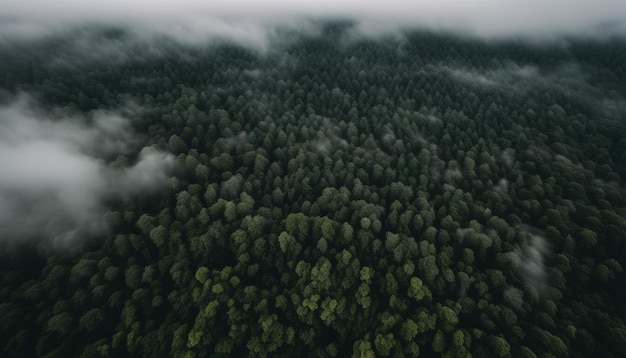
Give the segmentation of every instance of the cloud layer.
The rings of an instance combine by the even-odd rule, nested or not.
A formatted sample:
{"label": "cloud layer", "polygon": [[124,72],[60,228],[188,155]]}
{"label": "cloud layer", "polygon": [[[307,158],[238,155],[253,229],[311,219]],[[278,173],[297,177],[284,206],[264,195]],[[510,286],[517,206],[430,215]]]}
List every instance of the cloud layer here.
{"label": "cloud layer", "polygon": [[88,118],[70,118],[40,113],[30,108],[37,108],[37,103],[23,96],[9,104],[0,106],[0,212],[1,242],[11,242],[17,240],[50,239],[62,244],[73,238],[102,234],[106,229],[103,217],[107,209],[105,201],[123,199],[162,188],[169,177],[168,172],[174,165],[174,156],[148,147],[141,149],[135,164],[124,168],[114,168],[106,165],[104,158],[128,153],[137,146],[126,120],[115,113],[100,112]]}
{"label": "cloud layer", "polygon": [[90,1],[61,0],[52,2],[41,0],[4,0],[0,6],[0,25],[4,34],[18,33],[31,35],[45,33],[52,27],[98,23],[102,24],[125,25],[151,31],[172,34],[179,37],[200,37],[208,35],[244,39],[251,41],[264,41],[267,25],[286,25],[303,26],[302,19],[321,18],[347,18],[359,21],[364,32],[381,32],[407,26],[459,31],[490,37],[526,35],[534,36],[541,35],[626,33],[626,2],[619,0],[555,0],[551,1],[529,0],[438,0],[417,0],[413,1],[399,0],[378,1],[374,0],[354,0],[334,1],[328,0],[270,1],[234,0],[229,1],[173,0],[147,1],[98,0]]}

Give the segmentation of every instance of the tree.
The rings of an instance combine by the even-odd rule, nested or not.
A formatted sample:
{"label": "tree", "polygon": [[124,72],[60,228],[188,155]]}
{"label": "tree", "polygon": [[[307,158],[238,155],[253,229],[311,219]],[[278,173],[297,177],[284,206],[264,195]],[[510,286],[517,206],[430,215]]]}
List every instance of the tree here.
{"label": "tree", "polygon": [[496,356],[501,357],[505,357],[509,355],[510,350],[510,346],[508,342],[503,338],[498,336],[490,336],[489,339],[489,345],[492,351]]}
{"label": "tree", "polygon": [[52,317],[48,320],[47,327],[49,330],[65,335],[70,334],[75,327],[73,322],[75,322],[72,316],[68,312],[64,312],[56,315]]}
{"label": "tree", "polygon": [[224,216],[228,222],[233,222],[237,217],[237,205],[233,202],[228,200],[225,204],[224,212]]}
{"label": "tree", "polygon": [[145,235],[149,235],[149,234],[154,227],[155,225],[155,221],[153,216],[146,214],[142,214],[139,218],[136,223],[136,227]]}
{"label": "tree", "polygon": [[444,352],[445,348],[445,340],[443,332],[439,331],[437,331],[434,336],[432,343],[432,348],[434,352],[440,353]]}
{"label": "tree", "polygon": [[239,175],[234,175],[236,176],[232,176],[221,184],[220,197],[229,200],[233,200],[237,198],[240,194],[243,182],[243,178]]}
{"label": "tree", "polygon": [[419,333],[417,324],[411,319],[409,318],[402,324],[400,332],[402,337],[405,341],[410,342],[414,340],[418,333]]}
{"label": "tree", "polygon": [[[35,232],[41,238],[0,254],[0,344],[3,356],[303,356],[407,356],[429,355],[458,356],[625,356],[623,293],[626,221],[620,208],[625,207],[626,129],[617,101],[626,79],[621,39],[593,41],[568,38],[568,51],[547,45],[540,50],[522,43],[487,43],[451,35],[406,31],[400,39],[351,38],[353,23],[321,22],[318,36],[279,31],[272,51],[260,53],[232,43],[184,44],[172,39],[145,42],[116,29],[81,32],[80,41],[102,48],[114,47],[116,60],[86,61],[74,39],[53,34],[28,41],[0,41],[0,111],[28,117],[12,94],[30,91],[38,94],[26,104],[39,110],[53,143],[63,131],[63,149],[76,147],[96,163],[105,162],[104,180],[92,180],[87,187],[99,198],[89,210],[61,204],[62,210],[47,210],[42,228],[29,227],[20,220],[1,220],[4,232]],[[140,186],[111,197],[110,178],[134,163],[144,144],[175,154],[180,165],[171,171],[142,167],[146,175],[171,176],[168,182],[138,196]],[[57,200],[74,203],[82,190],[57,192],[54,185],[34,195],[0,189],[0,196],[28,225]],[[85,240],[69,241],[72,253],[55,252],[65,238],[58,233],[70,230]],[[110,129],[104,111],[130,117],[125,126]],[[92,151],[77,131],[103,145]],[[602,107],[578,94],[584,92],[603,99]],[[545,237],[546,249],[529,239],[534,236]],[[41,133],[30,130],[29,139],[42,140]],[[123,174],[113,181],[126,188]],[[588,84],[563,78],[588,78]],[[103,212],[107,230],[100,230]]]}
{"label": "tree", "polygon": [[183,140],[178,136],[178,135],[175,134],[171,135],[168,141],[168,146],[170,151],[176,154],[186,153],[188,150],[187,146]]}
{"label": "tree", "polygon": [[438,320],[438,324],[441,330],[445,332],[451,332],[456,329],[456,326],[459,322],[456,312],[450,308],[445,306],[441,306],[438,310],[437,314]]}
{"label": "tree", "polygon": [[430,293],[428,289],[423,284],[422,280],[417,277],[412,277],[410,281],[410,286],[409,286],[407,295],[410,297],[415,299],[416,301],[420,301],[426,298],[430,298]]}
{"label": "tree", "polygon": [[165,242],[167,238],[167,230],[161,225],[159,225],[151,230],[149,236],[153,243],[158,247],[162,246]]}
{"label": "tree", "polygon": [[432,284],[439,273],[439,270],[436,264],[436,259],[434,255],[429,255],[419,260],[418,265],[422,276],[428,284]]}
{"label": "tree", "polygon": [[255,201],[251,196],[244,192],[243,191],[240,195],[240,201],[237,205],[237,212],[239,216],[244,217],[253,213],[255,202]]}
{"label": "tree", "polygon": [[203,183],[207,182],[209,177],[210,172],[208,167],[205,165],[200,163],[195,167],[194,172],[196,178],[197,178],[198,182]]}
{"label": "tree", "polygon": [[396,345],[394,337],[395,336],[391,333],[385,335],[379,334],[376,336],[374,341],[376,350],[380,356],[386,357],[390,355],[391,351]]}
{"label": "tree", "polygon": [[360,340],[354,343],[353,352],[353,357],[358,358],[373,358],[376,356],[373,350],[370,342],[362,340]]}
{"label": "tree", "polygon": [[127,286],[132,289],[135,289],[139,287],[141,283],[141,278],[143,271],[143,267],[142,267],[138,265],[133,265],[126,269],[125,276],[125,281]]}
{"label": "tree", "polygon": [[96,330],[100,325],[105,318],[105,314],[101,310],[97,308],[93,308],[88,311],[80,317],[79,322],[80,328],[86,330],[90,332]]}
{"label": "tree", "polygon": [[261,154],[256,153],[256,157],[254,163],[254,171],[257,176],[263,174],[270,163],[268,159],[264,156]]}

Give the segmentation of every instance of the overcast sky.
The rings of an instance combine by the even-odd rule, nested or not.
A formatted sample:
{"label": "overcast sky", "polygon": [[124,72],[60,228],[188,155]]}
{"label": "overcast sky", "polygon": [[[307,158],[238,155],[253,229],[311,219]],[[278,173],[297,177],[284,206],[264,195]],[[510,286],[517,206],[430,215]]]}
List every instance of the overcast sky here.
{"label": "overcast sky", "polygon": [[19,33],[35,34],[47,32],[50,26],[61,27],[70,24],[99,23],[127,25],[146,30],[197,35],[219,35],[239,37],[250,37],[259,36],[259,26],[278,24],[299,24],[302,18],[346,17],[361,21],[365,31],[391,30],[398,26],[416,26],[439,29],[461,31],[485,37],[519,35],[543,36],[548,35],[573,34],[626,33],[626,0],[378,0],[259,0],[231,0],[225,1],[201,0],[2,0],[0,4],[1,34]]}

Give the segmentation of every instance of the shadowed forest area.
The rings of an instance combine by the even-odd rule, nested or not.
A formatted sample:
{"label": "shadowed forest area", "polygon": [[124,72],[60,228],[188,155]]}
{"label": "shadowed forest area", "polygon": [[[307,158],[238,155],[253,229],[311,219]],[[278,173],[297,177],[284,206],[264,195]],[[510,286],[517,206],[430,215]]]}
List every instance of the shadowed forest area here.
{"label": "shadowed forest area", "polygon": [[[382,38],[355,36],[347,22],[321,24],[318,32],[278,31],[266,50],[221,41],[190,45],[164,37],[141,39],[124,30],[104,27],[0,44],[0,150],[9,153],[43,153],[45,161],[33,156],[0,156],[1,269],[0,274],[0,350],[5,357],[209,356],[424,357],[618,357],[626,355],[626,190],[626,44],[623,38],[598,40],[575,38],[541,44],[518,40],[489,41],[423,31],[408,31]],[[45,186],[32,177],[51,177],[59,181]]]}

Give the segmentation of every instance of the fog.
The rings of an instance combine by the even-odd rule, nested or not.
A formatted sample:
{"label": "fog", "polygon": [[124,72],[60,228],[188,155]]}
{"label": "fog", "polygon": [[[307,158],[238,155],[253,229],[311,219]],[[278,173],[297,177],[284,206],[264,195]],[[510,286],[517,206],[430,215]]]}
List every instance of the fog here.
{"label": "fog", "polygon": [[523,247],[520,267],[521,273],[525,280],[531,283],[540,293],[544,292],[547,286],[547,276],[544,263],[545,256],[549,254],[548,244],[545,238],[539,235],[531,235],[528,243]]}
{"label": "fog", "polygon": [[581,100],[590,96],[602,98],[606,93],[590,84],[588,76],[577,64],[573,63],[564,64],[556,68],[547,68],[543,70],[535,66],[526,65],[522,66],[514,63],[508,63],[503,66],[480,71],[467,68],[456,68],[444,67],[445,71],[449,73],[452,77],[469,84],[482,87],[487,87],[509,93],[523,94],[533,90],[552,89]]}
{"label": "fog", "polygon": [[340,128],[328,118],[324,117],[318,117],[312,119],[317,122],[322,130],[317,132],[317,137],[315,140],[309,141],[309,147],[316,152],[325,151],[331,151],[337,148],[343,148],[348,146],[347,141],[341,137]]}
{"label": "fog", "polygon": [[533,289],[539,294],[545,293],[549,285],[545,264],[546,258],[551,255],[550,244],[541,231],[528,225],[521,225],[522,229],[528,233],[528,240],[523,243],[513,251],[508,254],[509,258],[518,269],[521,276],[526,283],[530,284]]}
{"label": "fog", "polygon": [[[480,70],[442,65],[441,69],[455,79],[468,85],[496,90],[506,94],[525,95],[532,92],[543,91],[554,91],[564,95],[595,110],[599,114],[607,118],[619,120],[626,114],[626,100],[614,91],[609,91],[595,83],[589,72],[576,63],[564,63],[557,67],[543,69],[536,66],[507,63],[504,66]],[[502,159],[510,169],[514,158],[513,153],[503,153]]]}
{"label": "fog", "polygon": [[[91,237],[105,233],[107,229],[104,220],[108,202],[119,200],[128,200],[136,195],[159,190],[166,184],[169,177],[168,171],[174,167],[174,156],[149,147],[141,148],[126,119],[113,112],[97,112],[86,118],[63,115],[54,111],[38,111],[39,103],[24,94],[0,107],[0,224],[4,244],[17,240],[50,240],[57,248],[77,244],[76,239]],[[138,153],[136,162],[128,167],[111,167],[106,164],[105,159],[121,155],[130,155]]]}
{"label": "fog", "polygon": [[4,0],[0,6],[0,32],[5,36],[38,36],[63,27],[90,24],[101,24],[125,26],[149,33],[165,33],[183,39],[202,39],[208,36],[233,38],[253,43],[266,42],[269,28],[276,25],[288,25],[302,27],[311,19],[328,18],[356,20],[362,33],[378,34],[406,27],[413,27],[460,32],[483,37],[583,35],[588,36],[603,36],[609,34],[622,34],[626,32],[626,2],[619,0],[558,0],[550,1],[528,0],[452,0],[426,1],[390,0],[386,1],[362,0],[331,1],[327,0],[275,1],[234,0],[226,2],[210,2],[198,0],[125,1],[117,0],[80,2],[72,0],[47,1],[41,0]]}

